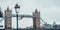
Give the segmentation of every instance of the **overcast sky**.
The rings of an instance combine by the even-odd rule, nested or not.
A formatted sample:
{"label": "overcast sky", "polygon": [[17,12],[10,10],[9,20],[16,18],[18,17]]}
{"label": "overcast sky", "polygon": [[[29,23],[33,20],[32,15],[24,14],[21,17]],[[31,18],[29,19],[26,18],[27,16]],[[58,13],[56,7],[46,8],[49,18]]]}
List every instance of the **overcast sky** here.
{"label": "overcast sky", "polygon": [[[7,7],[11,8],[9,9],[12,10],[12,13],[15,14],[15,10],[14,7],[17,2],[21,7],[20,6],[20,10],[19,14],[25,14],[32,15],[32,14],[35,10],[37,7],[38,11],[40,11],[42,19],[45,19],[43,20],[50,24],[53,24],[54,20],[58,25],[60,22],[60,0],[0,0],[0,5],[2,9],[3,13],[7,8]],[[33,25],[32,21],[33,23],[32,18],[24,18],[21,20],[19,20],[19,27],[23,28],[28,27]],[[15,18],[12,18],[12,27],[15,28],[16,28],[16,22]],[[4,21],[3,21],[1,22],[0,23],[2,25],[4,25]]]}

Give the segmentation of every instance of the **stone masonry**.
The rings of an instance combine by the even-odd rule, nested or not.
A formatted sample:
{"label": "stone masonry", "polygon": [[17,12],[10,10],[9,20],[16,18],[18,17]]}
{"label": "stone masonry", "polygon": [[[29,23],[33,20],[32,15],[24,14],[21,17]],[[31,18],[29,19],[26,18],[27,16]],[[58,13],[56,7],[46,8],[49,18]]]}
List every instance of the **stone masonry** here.
{"label": "stone masonry", "polygon": [[12,30],[12,17],[11,14],[12,16],[12,11],[8,9],[10,8],[8,6],[7,9],[5,12],[5,30]]}

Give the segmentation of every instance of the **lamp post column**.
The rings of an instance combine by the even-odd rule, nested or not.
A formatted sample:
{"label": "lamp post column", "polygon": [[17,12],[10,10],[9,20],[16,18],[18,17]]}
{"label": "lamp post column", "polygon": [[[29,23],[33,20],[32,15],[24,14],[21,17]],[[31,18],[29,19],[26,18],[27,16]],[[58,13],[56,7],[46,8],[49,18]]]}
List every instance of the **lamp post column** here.
{"label": "lamp post column", "polygon": [[17,23],[17,30],[18,30],[18,13],[16,13]]}
{"label": "lamp post column", "polygon": [[17,25],[17,30],[18,30],[18,15],[20,7],[17,3],[14,8],[15,8],[16,14],[16,16],[17,20],[16,18],[17,23],[16,21]]}

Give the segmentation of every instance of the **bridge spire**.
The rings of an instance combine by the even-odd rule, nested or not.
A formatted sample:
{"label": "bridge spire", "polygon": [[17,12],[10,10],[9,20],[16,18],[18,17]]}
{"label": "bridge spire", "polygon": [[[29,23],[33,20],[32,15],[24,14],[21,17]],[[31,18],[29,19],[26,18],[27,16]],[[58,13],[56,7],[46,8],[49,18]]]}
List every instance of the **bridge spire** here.
{"label": "bridge spire", "polygon": [[37,8],[35,9],[35,13],[38,13]]}
{"label": "bridge spire", "polygon": [[35,9],[35,13],[39,13],[40,15],[40,10],[39,12],[37,8]]}
{"label": "bridge spire", "polygon": [[9,7],[7,7],[8,12],[9,11]]}

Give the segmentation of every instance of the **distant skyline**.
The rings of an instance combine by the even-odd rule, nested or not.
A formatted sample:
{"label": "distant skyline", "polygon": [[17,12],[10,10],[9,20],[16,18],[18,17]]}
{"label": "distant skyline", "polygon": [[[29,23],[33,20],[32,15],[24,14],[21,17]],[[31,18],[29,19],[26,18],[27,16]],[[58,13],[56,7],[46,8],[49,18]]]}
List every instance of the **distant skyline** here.
{"label": "distant skyline", "polygon": [[[0,0],[0,5],[2,9],[3,13],[7,8],[7,7],[11,8],[9,9],[12,10],[12,13],[15,14],[15,10],[14,7],[17,2],[21,7],[20,8],[20,13],[18,14],[24,14],[33,15],[31,14],[35,11],[36,7],[39,12],[40,10],[41,16],[44,20],[45,21],[50,24],[53,24],[54,20],[57,24],[60,24],[60,0]],[[21,20],[19,20],[19,27],[24,28],[28,26],[28,27],[33,25],[32,21],[33,23],[32,18],[24,18]],[[15,17],[13,18],[12,19],[12,27],[15,28],[16,28],[16,21]],[[2,22],[0,22],[1,25],[5,25],[4,24],[3,20]]]}

